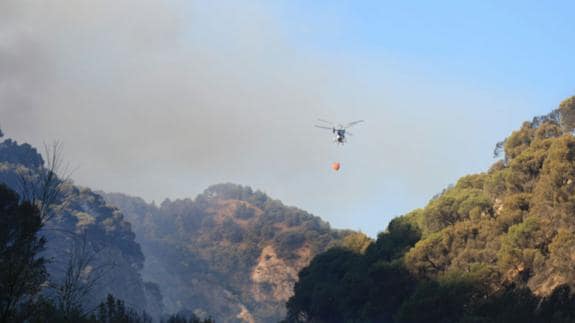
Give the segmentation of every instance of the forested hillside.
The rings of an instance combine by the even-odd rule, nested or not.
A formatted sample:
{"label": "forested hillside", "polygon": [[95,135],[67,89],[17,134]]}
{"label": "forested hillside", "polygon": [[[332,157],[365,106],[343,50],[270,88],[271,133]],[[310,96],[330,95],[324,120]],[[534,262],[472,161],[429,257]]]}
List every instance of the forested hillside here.
{"label": "forested hillside", "polygon": [[197,317],[213,317],[219,322],[275,322],[285,317],[285,322],[460,322],[464,323],[513,322],[575,322],[575,141],[575,96],[562,102],[556,110],[525,123],[495,147],[498,160],[484,173],[465,176],[433,198],[426,206],[394,219],[374,242],[359,232],[332,230],[328,223],[300,209],[289,207],[259,191],[235,184],[215,184],[193,199],[164,200],[159,206],[119,193],[96,193],[57,176],[57,148],[44,159],[33,147],[7,139],[0,143],[0,287],[0,322],[149,322],[167,313],[179,313],[197,323]]}
{"label": "forested hillside", "polygon": [[166,200],[159,206],[147,203],[141,199],[120,194],[104,194],[108,202],[119,207],[133,225],[137,238],[146,256],[143,278],[158,284],[164,297],[164,302],[168,312],[187,310],[200,314],[208,312],[219,322],[278,322],[285,314],[285,303],[293,293],[293,287],[299,270],[308,264],[315,255],[338,243],[352,232],[331,230],[328,223],[300,209],[286,206],[262,193],[247,187],[231,184],[221,184],[210,187],[194,199]]}
{"label": "forested hillside", "polygon": [[572,293],[575,285],[575,140],[573,133],[575,122],[575,96],[566,100],[548,115],[534,118],[497,145],[496,152],[502,157],[487,172],[464,177],[436,197],[426,206],[394,220],[365,251],[341,248],[333,249],[316,257],[309,266],[300,272],[294,296],[288,301],[288,322],[575,322],[575,298]]}
{"label": "forested hillside", "polygon": [[[354,236],[369,240],[363,235],[346,231],[332,230],[328,223],[300,209],[286,206],[262,193],[240,185],[224,184],[212,186],[194,199],[166,200],[159,207],[122,194],[105,194],[106,202],[100,193],[73,185],[73,181],[58,176],[57,172],[63,172],[58,145],[50,147],[43,158],[33,146],[6,139],[0,143],[0,181],[16,192],[6,189],[6,203],[16,200],[36,208],[37,218],[29,239],[38,239],[37,246],[26,261],[35,258],[39,262],[38,275],[31,278],[33,284],[28,294],[29,300],[41,298],[42,302],[31,302],[28,309],[12,304],[14,297],[7,295],[4,303],[0,294],[0,304],[12,309],[5,316],[11,319],[32,309],[39,317],[46,316],[46,321],[96,322],[107,317],[115,317],[123,322],[157,321],[168,314],[180,313],[182,317],[213,317],[219,322],[276,322],[286,315],[285,302],[292,296],[297,274],[316,255],[332,246],[344,243]],[[8,232],[18,226],[8,214],[2,213]],[[2,267],[11,257],[1,254],[0,267],[13,273],[13,267]],[[113,311],[105,315],[96,311],[99,307]],[[8,247],[12,244],[6,234],[1,234]]]}
{"label": "forested hillside", "polygon": [[[71,181],[58,178],[54,171],[59,158],[51,153],[52,159],[46,162],[36,149],[27,144],[19,144],[9,138],[0,143],[0,183],[8,186],[17,192],[6,193],[6,204],[13,193],[17,201],[24,201],[37,208],[37,225],[34,231],[27,233],[42,240],[41,248],[36,248],[32,257],[37,254],[43,262],[46,271],[36,291],[54,302],[69,318],[77,318],[93,314],[92,310],[110,294],[123,300],[130,307],[138,311],[145,311],[157,319],[163,311],[162,298],[157,285],[142,280],[140,272],[144,262],[144,257],[129,224],[118,210],[107,205],[102,197],[88,189],[75,186]],[[11,240],[11,232],[18,231],[18,222],[4,218],[2,241],[5,241],[4,251],[17,244]],[[2,255],[0,266],[10,272],[10,260]],[[9,304],[15,300],[7,296],[0,303]],[[8,216],[3,212],[2,217]]]}

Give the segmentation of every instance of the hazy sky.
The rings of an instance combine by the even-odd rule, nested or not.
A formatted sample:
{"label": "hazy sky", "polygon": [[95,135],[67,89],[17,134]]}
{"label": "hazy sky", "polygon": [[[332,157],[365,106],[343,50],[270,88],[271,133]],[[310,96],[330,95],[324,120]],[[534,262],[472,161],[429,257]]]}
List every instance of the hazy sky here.
{"label": "hazy sky", "polygon": [[[429,198],[464,174],[485,170],[492,162],[493,145],[519,126],[522,121],[551,110],[564,98],[575,93],[574,2],[503,1],[286,1],[0,0],[0,125],[7,136],[39,146],[57,139],[64,143],[65,159],[77,169],[72,176],[77,184],[103,190],[123,192],[159,202],[165,198],[193,197],[211,184],[231,181],[263,190],[271,196],[319,215],[338,228],[360,229],[372,236],[384,228],[392,217],[425,205]],[[342,122],[365,119],[344,147],[334,146],[329,133],[313,127],[316,117]],[[343,167],[338,174],[329,169],[332,161],[340,161]]]}

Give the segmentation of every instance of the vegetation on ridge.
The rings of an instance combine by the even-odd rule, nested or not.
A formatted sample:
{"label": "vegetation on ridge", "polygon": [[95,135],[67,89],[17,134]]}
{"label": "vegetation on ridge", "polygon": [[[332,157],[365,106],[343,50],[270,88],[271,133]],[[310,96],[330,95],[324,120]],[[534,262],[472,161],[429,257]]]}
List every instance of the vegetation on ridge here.
{"label": "vegetation on ridge", "polygon": [[208,188],[194,199],[165,200],[158,207],[136,198],[117,193],[104,195],[110,204],[118,206],[132,224],[147,259],[144,278],[157,283],[161,289],[168,312],[176,312],[184,309],[210,313],[218,321],[236,321],[238,314],[248,321],[252,319],[259,322],[278,322],[285,314],[285,303],[291,295],[298,271],[309,263],[313,256],[342,241],[351,231],[332,230],[327,222],[300,209],[287,206],[259,191],[254,191],[249,187],[227,183],[214,185]]}
{"label": "vegetation on ridge", "polygon": [[301,271],[294,295],[288,303],[288,322],[571,322],[575,321],[575,299],[571,292],[575,286],[575,270],[572,265],[575,257],[575,138],[572,133],[575,126],[575,97],[570,97],[548,115],[534,118],[497,145],[497,151],[505,155],[486,172],[463,177],[454,185],[432,200],[425,208],[416,210],[391,222],[387,230],[379,235],[377,241],[362,252],[334,249],[316,257],[308,267]]}

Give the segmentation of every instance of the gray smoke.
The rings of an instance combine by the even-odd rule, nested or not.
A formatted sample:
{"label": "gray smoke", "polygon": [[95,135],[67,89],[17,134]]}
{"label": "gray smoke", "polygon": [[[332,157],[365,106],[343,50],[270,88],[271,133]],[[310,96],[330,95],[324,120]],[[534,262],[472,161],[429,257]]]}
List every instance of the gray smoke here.
{"label": "gray smoke", "polygon": [[[119,191],[158,201],[166,198],[193,196],[210,184],[230,181],[253,186],[287,202],[312,211],[340,227],[362,228],[371,234],[383,228],[392,215],[418,206],[460,175],[487,166],[491,147],[507,130],[502,126],[486,140],[473,139],[483,126],[473,121],[487,101],[478,98],[483,94],[458,94],[436,86],[407,67],[381,60],[366,60],[352,56],[344,58],[307,49],[285,30],[289,27],[279,18],[278,9],[265,1],[190,1],[116,0],[1,0],[0,5],[0,123],[7,136],[36,145],[58,139],[64,143],[66,159],[78,168],[72,176],[78,184],[108,191]],[[317,117],[343,122],[361,118],[368,121],[355,129],[348,146],[334,147],[329,133],[312,127]],[[342,161],[342,171],[335,175],[329,168],[330,162]],[[478,112],[461,112],[461,102]],[[449,147],[462,147],[454,154]]]}

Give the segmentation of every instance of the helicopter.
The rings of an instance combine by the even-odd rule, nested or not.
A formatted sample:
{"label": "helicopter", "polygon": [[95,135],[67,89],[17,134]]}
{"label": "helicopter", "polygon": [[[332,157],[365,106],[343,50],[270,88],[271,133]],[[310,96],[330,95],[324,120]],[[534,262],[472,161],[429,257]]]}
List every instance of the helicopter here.
{"label": "helicopter", "polygon": [[347,129],[359,123],[365,122],[363,120],[359,120],[342,125],[342,124],[335,125],[331,122],[326,120],[320,119],[316,119],[326,125],[315,125],[315,127],[324,129],[331,130],[334,135],[335,133],[334,142],[343,145],[346,141],[346,135],[353,135],[347,131]]}

